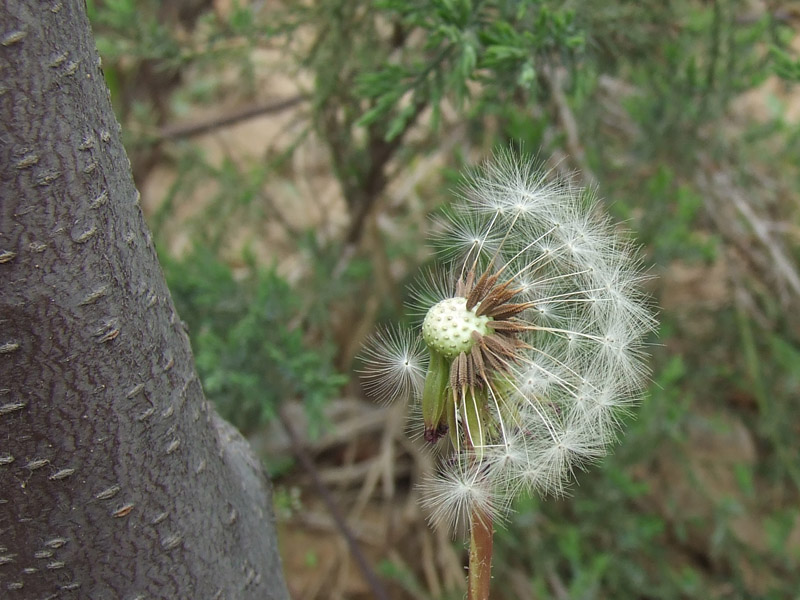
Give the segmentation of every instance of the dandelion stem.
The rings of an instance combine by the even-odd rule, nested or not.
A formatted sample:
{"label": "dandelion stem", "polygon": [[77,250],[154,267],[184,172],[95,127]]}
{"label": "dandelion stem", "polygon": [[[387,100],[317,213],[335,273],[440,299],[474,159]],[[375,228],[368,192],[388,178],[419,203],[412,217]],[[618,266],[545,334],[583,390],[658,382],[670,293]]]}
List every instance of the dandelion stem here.
{"label": "dandelion stem", "polygon": [[468,600],[488,600],[491,580],[491,568],[493,548],[493,527],[492,516],[478,508],[474,508],[470,516],[470,546],[468,576]]}

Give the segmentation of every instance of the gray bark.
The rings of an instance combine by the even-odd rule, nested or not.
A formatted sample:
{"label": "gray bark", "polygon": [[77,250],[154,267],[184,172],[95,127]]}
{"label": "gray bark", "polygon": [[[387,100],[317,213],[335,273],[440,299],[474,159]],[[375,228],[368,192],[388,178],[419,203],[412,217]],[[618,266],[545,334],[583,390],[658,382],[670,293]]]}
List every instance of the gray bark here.
{"label": "gray bark", "polygon": [[32,2],[9,0],[0,5],[0,597],[11,599],[288,599],[278,556],[268,480],[244,439],[216,415],[205,399],[194,368],[188,339],[171,301],[138,201],[88,23],[83,0]]}

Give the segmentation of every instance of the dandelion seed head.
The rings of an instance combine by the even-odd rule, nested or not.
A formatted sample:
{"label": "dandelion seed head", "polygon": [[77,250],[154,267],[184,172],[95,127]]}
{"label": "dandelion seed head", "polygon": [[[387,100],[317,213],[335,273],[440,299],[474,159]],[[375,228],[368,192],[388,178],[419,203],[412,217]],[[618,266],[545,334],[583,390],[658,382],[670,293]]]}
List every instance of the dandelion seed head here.
{"label": "dandelion seed head", "polygon": [[442,265],[425,273],[412,293],[411,311],[422,323],[413,333],[392,329],[377,334],[365,351],[367,389],[385,400],[405,398],[415,400],[415,413],[423,423],[415,429],[428,445],[441,448],[439,469],[418,487],[433,523],[458,529],[474,510],[500,520],[520,489],[555,495],[566,494],[575,472],[602,458],[618,434],[623,417],[635,405],[648,378],[645,338],[657,325],[641,285],[646,279],[634,245],[602,214],[595,191],[578,188],[508,150],[469,174],[455,201],[434,224],[434,240]]}
{"label": "dandelion seed head", "polygon": [[474,332],[481,336],[487,335],[489,331],[487,325],[489,319],[486,315],[479,316],[472,310],[466,308],[467,300],[461,297],[456,297],[442,300],[429,309],[423,322],[422,329],[423,338],[428,347],[448,357],[454,357],[461,353],[469,351],[475,343],[473,336]]}

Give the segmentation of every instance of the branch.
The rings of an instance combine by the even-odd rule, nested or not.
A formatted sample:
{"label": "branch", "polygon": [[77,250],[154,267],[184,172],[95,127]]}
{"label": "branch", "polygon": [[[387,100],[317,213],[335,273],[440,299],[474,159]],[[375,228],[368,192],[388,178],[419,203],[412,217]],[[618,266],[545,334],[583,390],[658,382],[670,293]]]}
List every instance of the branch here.
{"label": "branch", "polygon": [[288,418],[284,414],[279,408],[277,414],[290,440],[293,453],[311,477],[312,483],[344,538],[353,557],[372,591],[374,597],[379,600],[388,600],[389,597],[385,589],[363,554],[353,534],[341,514],[333,498],[325,485],[322,481],[317,470],[310,457],[303,447]]}
{"label": "branch", "polygon": [[191,123],[182,123],[164,126],[159,133],[159,139],[164,140],[174,140],[198,135],[235,124],[239,122],[263,115],[282,111],[292,107],[306,100],[306,96],[300,95],[275,102],[257,104],[235,110],[225,114],[215,116],[205,120]]}
{"label": "branch", "polygon": [[593,186],[597,183],[597,179],[587,162],[584,148],[580,141],[577,123],[563,90],[565,75],[565,68],[549,65],[545,65],[542,72],[548,84],[558,120],[564,131],[567,150],[579,168],[586,185]]}
{"label": "branch", "polygon": [[356,245],[361,237],[364,223],[373,205],[386,186],[387,180],[385,167],[400,146],[406,134],[415,123],[427,105],[425,100],[417,100],[413,113],[406,123],[402,131],[390,141],[386,141],[383,137],[383,128],[370,132],[371,138],[368,143],[368,153],[370,157],[370,165],[361,183],[362,187],[356,201],[350,205],[354,210],[353,219],[346,237],[347,245]]}
{"label": "branch", "polygon": [[[703,166],[699,173],[698,182],[704,191],[709,213],[722,234],[734,245],[753,266],[754,273],[762,274],[767,269],[779,283],[778,292],[789,293],[789,297],[784,296],[784,301],[788,302],[791,297],[800,298],[800,277],[797,266],[768,221],[758,214],[746,197],[746,193],[733,182],[730,172],[714,166],[709,157],[704,157],[700,160]],[[748,241],[748,229],[759,243],[754,247]],[[759,245],[764,251],[758,252]]]}

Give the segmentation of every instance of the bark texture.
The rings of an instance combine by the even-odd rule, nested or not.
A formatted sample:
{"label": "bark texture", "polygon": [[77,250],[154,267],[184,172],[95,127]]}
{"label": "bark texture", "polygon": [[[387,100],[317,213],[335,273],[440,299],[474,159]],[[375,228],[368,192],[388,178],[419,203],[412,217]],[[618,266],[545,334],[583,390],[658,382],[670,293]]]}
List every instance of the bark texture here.
{"label": "bark texture", "polygon": [[0,4],[0,597],[7,599],[288,599],[278,557],[268,481],[244,439],[215,414],[205,399],[195,371],[188,338],[173,307],[142,213],[109,99],[82,0],[31,2],[12,0]]}

